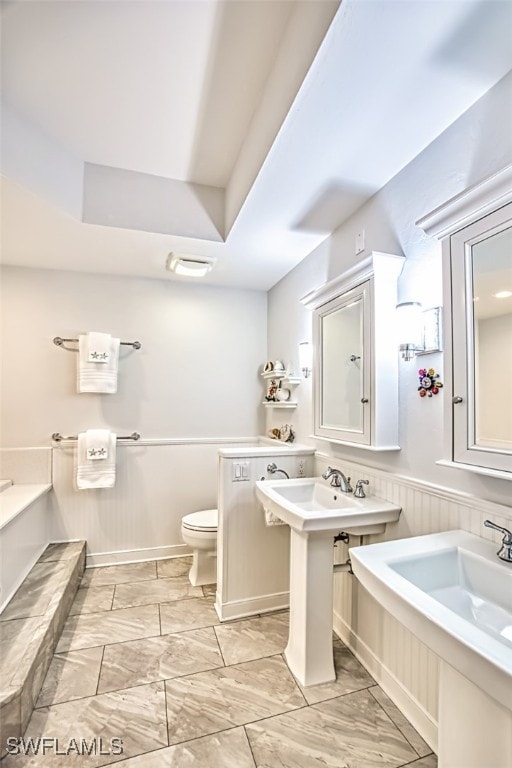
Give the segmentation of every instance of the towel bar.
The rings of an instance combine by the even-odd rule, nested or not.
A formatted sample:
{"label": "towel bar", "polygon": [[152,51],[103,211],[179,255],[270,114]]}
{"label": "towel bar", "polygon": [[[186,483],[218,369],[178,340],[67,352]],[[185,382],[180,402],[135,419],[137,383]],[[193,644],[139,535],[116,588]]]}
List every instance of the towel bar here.
{"label": "towel bar", "polygon": [[[74,338],[63,338],[58,336],[53,338],[53,342],[55,345],[60,346],[67,342],[78,343],[79,340]],[[136,350],[140,349],[142,345],[139,341],[129,342],[125,342],[121,341],[120,344],[122,345],[131,346]]]}
{"label": "towel bar", "polygon": [[[68,436],[64,437],[59,433],[57,432],[52,434],[52,440],[56,442],[73,440],[77,440],[79,436]],[[127,436],[117,436],[117,440],[131,440],[136,441],[140,439],[140,434],[134,431],[131,435]]]}

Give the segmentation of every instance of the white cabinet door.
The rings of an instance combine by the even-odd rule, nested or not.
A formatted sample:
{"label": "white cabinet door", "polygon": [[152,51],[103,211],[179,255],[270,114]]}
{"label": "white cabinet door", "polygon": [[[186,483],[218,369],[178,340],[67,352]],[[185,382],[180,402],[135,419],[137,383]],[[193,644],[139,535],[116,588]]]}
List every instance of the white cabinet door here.
{"label": "white cabinet door", "polygon": [[452,314],[453,425],[453,461],[479,467],[512,472],[512,204],[508,204],[452,235],[450,239],[450,257]]}

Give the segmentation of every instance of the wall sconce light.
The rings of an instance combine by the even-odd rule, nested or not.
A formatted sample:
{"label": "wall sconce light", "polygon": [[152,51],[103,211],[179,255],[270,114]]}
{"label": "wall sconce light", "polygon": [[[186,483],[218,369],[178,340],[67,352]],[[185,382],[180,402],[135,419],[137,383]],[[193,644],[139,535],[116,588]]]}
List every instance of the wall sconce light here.
{"label": "wall sconce light", "polygon": [[186,254],[181,254],[170,252],[167,258],[166,265],[166,269],[178,275],[189,277],[204,277],[213,267],[216,260],[215,258],[203,256],[199,257]]}
{"label": "wall sconce light", "polygon": [[396,304],[399,339],[399,347],[402,357],[406,361],[410,361],[417,355],[427,354],[441,350],[441,334],[440,330],[441,316],[441,307],[437,307],[423,311],[420,302],[408,301]]}
{"label": "wall sconce light", "polygon": [[304,378],[308,378],[310,376],[312,369],[312,346],[310,342],[300,342],[299,345],[299,364],[303,374]]}

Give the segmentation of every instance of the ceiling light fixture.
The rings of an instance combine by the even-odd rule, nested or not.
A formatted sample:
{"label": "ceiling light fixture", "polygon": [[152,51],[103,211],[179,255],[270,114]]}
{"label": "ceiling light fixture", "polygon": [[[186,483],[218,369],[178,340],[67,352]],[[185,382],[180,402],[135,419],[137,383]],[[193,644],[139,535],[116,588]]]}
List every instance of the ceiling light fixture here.
{"label": "ceiling light fixture", "polygon": [[178,275],[190,277],[203,277],[212,269],[216,261],[215,258],[203,256],[196,256],[185,254],[181,254],[170,252],[167,258],[166,265],[166,269]]}

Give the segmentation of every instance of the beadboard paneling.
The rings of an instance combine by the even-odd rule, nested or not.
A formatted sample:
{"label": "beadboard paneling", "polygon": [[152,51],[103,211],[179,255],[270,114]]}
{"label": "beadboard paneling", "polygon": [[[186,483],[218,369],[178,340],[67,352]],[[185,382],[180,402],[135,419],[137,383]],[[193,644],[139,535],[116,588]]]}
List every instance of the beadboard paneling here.
{"label": "beadboard paneling", "polygon": [[134,443],[118,443],[116,459],[116,483],[113,489],[74,490],[76,443],[63,444],[53,449],[53,540],[87,540],[88,563],[106,563],[140,559],[136,550],[144,557],[144,551],[181,545],[181,519],[186,513],[217,506],[217,484],[218,450],[227,443],[197,443],[141,445]]}

